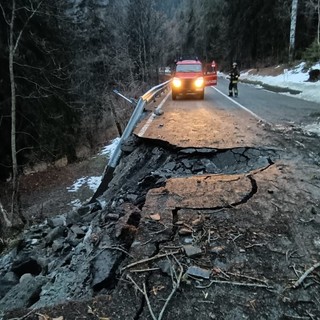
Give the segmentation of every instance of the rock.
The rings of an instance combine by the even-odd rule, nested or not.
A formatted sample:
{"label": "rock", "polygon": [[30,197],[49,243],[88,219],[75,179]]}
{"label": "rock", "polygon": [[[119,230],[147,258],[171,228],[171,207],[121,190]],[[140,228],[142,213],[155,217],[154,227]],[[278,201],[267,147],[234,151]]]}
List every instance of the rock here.
{"label": "rock", "polygon": [[67,228],[63,226],[59,226],[59,227],[54,228],[46,237],[45,239],[47,244],[49,245],[56,239],[63,236],[66,236],[68,232],[68,230]]}
{"label": "rock", "polygon": [[72,232],[78,236],[82,237],[83,236],[85,235],[84,229],[83,231],[82,228],[77,225],[72,225],[70,229],[71,229]]}
{"label": "rock", "polygon": [[319,80],[320,80],[320,70],[318,69],[313,69],[315,70],[310,70],[309,73],[309,79],[307,81],[315,82]]}
{"label": "rock", "polygon": [[58,238],[60,239],[55,239],[52,244],[52,249],[54,252],[58,251],[62,249],[64,245],[64,239],[62,238]]}
{"label": "rock", "polygon": [[156,109],[154,113],[159,116],[164,114],[164,111],[161,109]]}
{"label": "rock", "polygon": [[209,279],[211,274],[211,270],[201,268],[197,266],[191,266],[187,269],[186,273],[191,276],[194,277],[206,279]]}
{"label": "rock", "polygon": [[26,282],[33,278],[33,275],[29,273],[26,273],[24,274],[20,277],[19,282],[20,283]]}
{"label": "rock", "polygon": [[187,228],[181,228],[178,233],[179,233],[180,236],[190,235],[192,234],[192,230]]}
{"label": "rock", "polygon": [[176,163],[174,162],[170,162],[166,164],[165,164],[163,168],[164,170],[173,171],[176,165]]}
{"label": "rock", "polygon": [[59,216],[51,218],[50,217],[47,221],[47,223],[51,228],[55,228],[59,226],[66,226],[66,218],[63,216]]}
{"label": "rock", "polygon": [[186,169],[190,169],[192,166],[192,165],[188,159],[184,159],[182,160],[181,161],[181,162],[184,166]]}
{"label": "rock", "polygon": [[161,220],[160,214],[157,213],[155,214],[150,215],[150,218],[155,221],[157,221]]}
{"label": "rock", "polygon": [[0,310],[11,310],[21,308],[28,308],[32,306],[35,301],[36,297],[38,296],[41,291],[42,286],[47,282],[46,278],[42,276],[35,277],[25,277],[22,282],[21,282],[9,290],[9,291],[0,301]]}
{"label": "rock", "polygon": [[0,276],[0,299],[4,297],[10,289],[16,285],[19,281],[18,277],[16,276],[14,272],[13,272],[10,271],[5,274]]}
{"label": "rock", "polygon": [[210,252],[214,254],[218,254],[222,252],[225,248],[226,247],[220,246],[214,246],[216,247],[211,247],[210,250]]}
{"label": "rock", "polygon": [[198,246],[188,245],[184,245],[183,248],[185,251],[185,252],[188,257],[195,257],[201,255],[202,252],[201,248],[197,247]]}
{"label": "rock", "polygon": [[117,220],[121,217],[120,216],[119,214],[112,213],[110,213],[106,215],[106,219],[113,220]]}
{"label": "rock", "polygon": [[159,260],[158,265],[160,269],[163,273],[169,275],[170,277],[171,273],[171,263],[167,260],[162,260],[164,261],[160,261]]}
{"label": "rock", "polygon": [[196,153],[196,149],[192,148],[186,148],[181,150],[180,149],[179,154],[191,154]]}

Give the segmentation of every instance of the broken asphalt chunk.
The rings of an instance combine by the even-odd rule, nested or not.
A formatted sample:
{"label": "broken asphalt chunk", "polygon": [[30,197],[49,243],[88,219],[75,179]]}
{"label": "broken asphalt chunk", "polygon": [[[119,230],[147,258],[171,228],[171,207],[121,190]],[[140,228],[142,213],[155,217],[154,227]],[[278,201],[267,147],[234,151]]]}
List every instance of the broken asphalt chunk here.
{"label": "broken asphalt chunk", "polygon": [[202,251],[201,248],[197,247],[198,246],[188,245],[184,245],[183,248],[187,256],[193,258],[191,257],[195,257],[201,255]]}
{"label": "broken asphalt chunk", "polygon": [[188,276],[194,277],[206,279],[209,279],[211,274],[211,270],[201,268],[197,266],[189,266],[186,272]]}

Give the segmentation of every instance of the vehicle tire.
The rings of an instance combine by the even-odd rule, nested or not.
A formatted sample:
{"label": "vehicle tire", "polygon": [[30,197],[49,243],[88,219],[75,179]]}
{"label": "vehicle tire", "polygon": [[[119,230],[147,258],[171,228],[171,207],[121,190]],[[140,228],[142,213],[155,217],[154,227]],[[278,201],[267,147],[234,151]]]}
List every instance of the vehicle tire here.
{"label": "vehicle tire", "polygon": [[172,100],[176,100],[177,94],[176,93],[172,91]]}

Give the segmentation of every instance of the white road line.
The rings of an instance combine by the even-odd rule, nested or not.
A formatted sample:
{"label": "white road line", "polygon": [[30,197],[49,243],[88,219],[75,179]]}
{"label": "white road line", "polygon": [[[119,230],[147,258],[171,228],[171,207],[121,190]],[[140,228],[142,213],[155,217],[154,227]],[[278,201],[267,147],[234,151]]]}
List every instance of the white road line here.
{"label": "white road line", "polygon": [[249,113],[253,116],[260,121],[261,121],[268,124],[268,122],[262,118],[260,117],[256,114],[239,103],[233,99],[232,99],[227,95],[225,94],[221,91],[215,87],[211,86],[211,88],[212,88],[228,99],[241,108]]}
{"label": "white road line", "polygon": [[148,119],[145,124],[140,130],[137,135],[141,137],[142,136],[143,136],[146,131],[151,124],[154,119],[156,116],[158,111],[160,111],[164,103],[165,103],[169,96],[171,92],[172,91],[169,91],[165,98],[162,101],[156,109],[154,113],[153,111],[152,113]]}

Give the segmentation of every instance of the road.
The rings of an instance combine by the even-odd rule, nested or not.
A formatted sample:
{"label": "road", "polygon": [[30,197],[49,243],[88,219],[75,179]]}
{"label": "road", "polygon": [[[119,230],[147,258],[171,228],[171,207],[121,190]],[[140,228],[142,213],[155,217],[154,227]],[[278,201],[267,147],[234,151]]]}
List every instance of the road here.
{"label": "road", "polygon": [[228,84],[227,80],[220,78],[217,87],[206,87],[205,100],[198,100],[192,97],[180,97],[173,102],[169,93],[160,106],[155,106],[162,110],[163,114],[159,117],[151,114],[139,124],[135,132],[137,136],[165,142],[178,147],[187,147],[230,148],[245,146],[264,146],[269,142],[265,140],[263,132],[264,128],[263,124],[276,125],[285,125],[293,123],[310,122],[310,115],[319,111],[318,104],[302,100],[292,96],[272,92],[246,84],[239,83],[239,97],[231,98],[227,96]]}
{"label": "road", "polygon": [[[240,82],[238,86],[239,88],[239,96],[236,101],[238,103],[250,110],[266,121],[273,124],[281,124],[289,122],[293,122],[298,123],[307,121],[310,114],[319,112],[319,104],[303,100],[298,98],[293,95],[275,93],[277,92],[268,91],[260,87]],[[226,95],[228,91],[228,80],[220,77],[216,88],[208,88],[206,92],[206,99],[216,101],[221,101],[222,97],[229,99]],[[231,98],[233,102],[235,98]]]}

